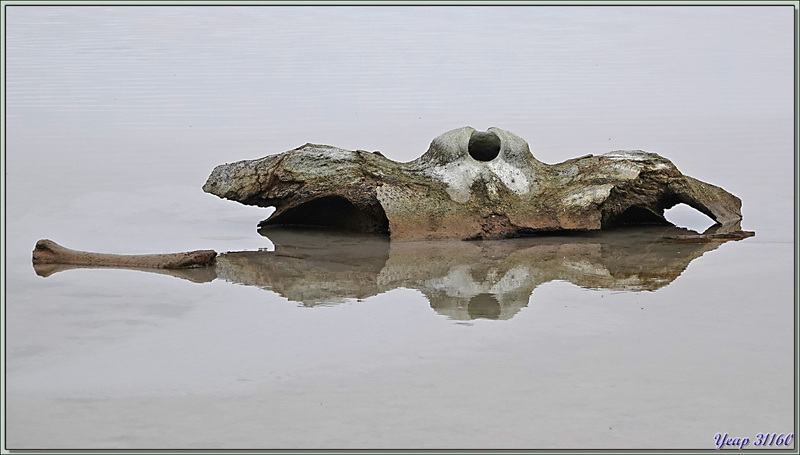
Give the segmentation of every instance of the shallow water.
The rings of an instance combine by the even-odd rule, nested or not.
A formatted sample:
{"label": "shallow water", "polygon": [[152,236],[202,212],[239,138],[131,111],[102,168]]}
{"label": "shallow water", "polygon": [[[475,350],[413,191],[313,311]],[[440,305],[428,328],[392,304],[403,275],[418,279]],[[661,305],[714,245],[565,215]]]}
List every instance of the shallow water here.
{"label": "shallow water", "polygon": [[[479,7],[11,7],[6,8],[6,441],[7,448],[713,448],[716,433],[755,439],[757,434],[794,432],[793,171],[793,9],[789,7]],[[663,154],[687,174],[723,187],[743,199],[743,227],[757,236],[739,242],[681,245],[660,242],[650,229],[495,242],[392,244],[386,238],[255,230],[270,210],[242,206],[203,193],[201,187],[214,165],[285,151],[309,142],[376,151],[401,162],[418,157],[437,134],[462,126],[505,128],[527,139],[535,156],[546,163],[619,149],[642,149]],[[31,266],[30,253],[39,238],[50,238],[73,249],[132,254],[212,248],[225,253],[210,275],[189,278],[119,269],[66,269],[42,278]],[[709,221],[692,210],[667,214],[677,224],[703,230]]]}

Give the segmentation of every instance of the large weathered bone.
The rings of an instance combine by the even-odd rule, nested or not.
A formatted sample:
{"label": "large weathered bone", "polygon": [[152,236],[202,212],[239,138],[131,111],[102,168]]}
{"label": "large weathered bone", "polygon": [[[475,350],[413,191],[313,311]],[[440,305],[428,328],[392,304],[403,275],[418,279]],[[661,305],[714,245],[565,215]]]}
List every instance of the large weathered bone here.
{"label": "large weathered bone", "polygon": [[378,152],[352,151],[324,145],[308,144],[281,154],[216,166],[202,189],[206,192],[245,204],[277,208],[261,225],[308,225],[332,227],[364,232],[390,232],[392,240],[444,239],[493,239],[547,232],[597,230],[621,224],[668,224],[663,215],[665,209],[684,203],[702,212],[721,225],[733,225],[741,220],[741,200],[723,189],[682,174],[670,161],[656,154],[642,151],[616,151],[597,156],[589,155],[549,166],[534,158],[526,141],[510,132],[492,127],[486,133],[465,127],[442,134],[433,140],[428,151],[415,161],[399,163],[386,158]]}
{"label": "large weathered bone", "polygon": [[49,239],[43,239],[36,242],[32,255],[32,261],[34,265],[55,264],[67,264],[100,267],[104,266],[117,267],[166,269],[177,269],[206,266],[213,264],[217,253],[212,250],[201,250],[189,252],[139,255],[123,255],[87,252],[74,250],[64,247]]}

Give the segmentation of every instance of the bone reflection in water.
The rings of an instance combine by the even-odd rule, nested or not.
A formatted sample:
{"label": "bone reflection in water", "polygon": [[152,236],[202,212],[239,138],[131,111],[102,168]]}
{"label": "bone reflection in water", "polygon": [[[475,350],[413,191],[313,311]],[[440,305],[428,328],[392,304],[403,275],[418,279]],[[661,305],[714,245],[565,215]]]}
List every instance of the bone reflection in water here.
{"label": "bone reflection in water", "polygon": [[213,266],[179,269],[163,269],[114,265],[105,266],[101,265],[71,264],[45,263],[46,264],[34,263],[33,267],[36,274],[45,278],[59,272],[77,269],[120,269],[138,271],[163,275],[167,275],[197,283],[203,283],[210,282],[217,278],[216,271]]}
{"label": "bone reflection in water", "polygon": [[336,233],[316,230],[283,230],[266,228],[270,239],[275,246],[275,251],[241,252],[224,253],[218,256],[216,267],[218,277],[235,283],[259,287],[273,291],[290,300],[308,306],[337,303],[350,299],[366,298],[389,290],[377,285],[377,279],[389,256],[389,241],[387,236],[352,233]]}
{"label": "bone reflection in water", "polygon": [[[387,236],[332,231],[264,228],[261,233],[269,237],[275,246],[275,251],[228,252],[217,256],[216,265],[202,268],[177,270],[145,269],[121,266],[104,268],[125,268],[169,275],[195,282],[207,282],[217,278],[231,282],[270,290],[289,300],[309,307],[334,304],[353,299],[363,299],[401,287],[420,290],[437,313],[456,320],[487,319],[509,319],[526,307],[535,288],[548,281],[567,281],[584,288],[632,291],[654,291],[674,281],[694,259],[730,240],[725,228],[713,227],[703,234],[672,226],[639,226],[577,235],[547,236],[485,241],[436,241],[390,242]],[[33,264],[37,274],[45,277],[63,270],[90,267],[70,264]]]}
{"label": "bone reflection in water", "polygon": [[416,289],[424,294],[436,312],[457,320],[486,319],[509,319],[526,306],[534,289],[540,284],[555,280],[568,281],[583,288],[634,291],[654,291],[674,281],[694,259],[719,246],[724,240],[696,243],[675,243],[669,237],[688,235],[691,231],[673,227],[656,226],[631,228],[566,236],[540,237],[474,242],[450,241],[390,242],[383,236],[274,229],[262,231],[275,245],[275,252],[242,252],[221,254],[217,262],[217,275],[227,281],[269,289],[292,301],[312,306],[366,298],[401,287]]}

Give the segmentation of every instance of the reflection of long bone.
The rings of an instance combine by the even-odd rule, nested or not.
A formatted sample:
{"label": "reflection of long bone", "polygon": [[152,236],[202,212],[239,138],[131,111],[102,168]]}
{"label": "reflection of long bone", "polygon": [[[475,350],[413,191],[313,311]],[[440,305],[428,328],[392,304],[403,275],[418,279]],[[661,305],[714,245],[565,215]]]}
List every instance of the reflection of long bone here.
{"label": "reflection of long bone", "polygon": [[[223,253],[217,256],[213,266],[174,270],[166,269],[145,269],[134,264],[116,265],[123,268],[166,274],[196,282],[206,282],[218,278],[230,282],[268,289],[291,301],[307,306],[324,305],[352,299],[363,299],[399,288],[415,289],[423,293],[436,313],[460,320],[479,318],[508,319],[527,306],[535,288],[550,281],[567,281],[584,288],[616,290],[634,292],[658,290],[675,280],[693,260],[730,239],[715,226],[703,234],[692,234],[686,229],[650,226],[624,229],[578,236],[543,237],[479,242],[444,241],[430,242],[391,242],[384,236],[274,229],[263,231],[275,244],[275,251],[244,251]],[[71,268],[91,267],[86,265],[34,263],[34,268],[40,277]],[[700,238],[687,244],[687,239]]]}

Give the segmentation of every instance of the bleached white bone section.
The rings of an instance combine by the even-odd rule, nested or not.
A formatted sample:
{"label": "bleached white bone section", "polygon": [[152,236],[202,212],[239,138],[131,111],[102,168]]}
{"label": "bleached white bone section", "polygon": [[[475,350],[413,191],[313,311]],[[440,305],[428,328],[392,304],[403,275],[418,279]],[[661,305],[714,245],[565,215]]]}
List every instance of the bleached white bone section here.
{"label": "bleached white bone section", "polygon": [[522,171],[502,159],[496,159],[490,162],[489,162],[487,167],[513,192],[521,195],[530,191],[530,183]]}
{"label": "bleached white bone section", "polygon": [[645,152],[641,150],[618,150],[603,154],[602,156],[609,158],[609,159],[620,160],[643,161],[652,158],[653,154],[648,152]]}
{"label": "bleached white bone section", "polygon": [[495,284],[489,289],[489,293],[496,294],[501,294],[514,291],[520,288],[530,280],[530,274],[527,267],[521,265],[515,267],[510,270]]}
{"label": "bleached white bone section", "polygon": [[[650,160],[656,162],[651,164],[650,169],[656,170],[669,168],[670,166],[667,162],[663,162],[665,159],[653,153],[640,150],[619,150],[618,151],[614,151],[601,155],[604,157],[614,160],[623,160],[641,162]],[[632,164],[628,164],[628,166],[633,166]],[[626,177],[627,178],[634,178],[636,177]]]}
{"label": "bleached white bone section", "polygon": [[477,161],[467,156],[442,166],[433,168],[429,171],[438,179],[447,184],[448,195],[456,202],[465,203],[470,199],[472,185],[479,179],[489,183],[493,176],[500,181],[514,193],[522,195],[530,192],[530,183],[523,172],[503,160],[499,157],[488,163]]}
{"label": "bleached white bone section", "polygon": [[585,207],[593,203],[599,203],[606,199],[609,196],[610,192],[614,185],[610,184],[606,184],[604,185],[598,185],[585,188],[571,194],[565,198],[566,202],[570,205],[577,205],[575,206]]}

